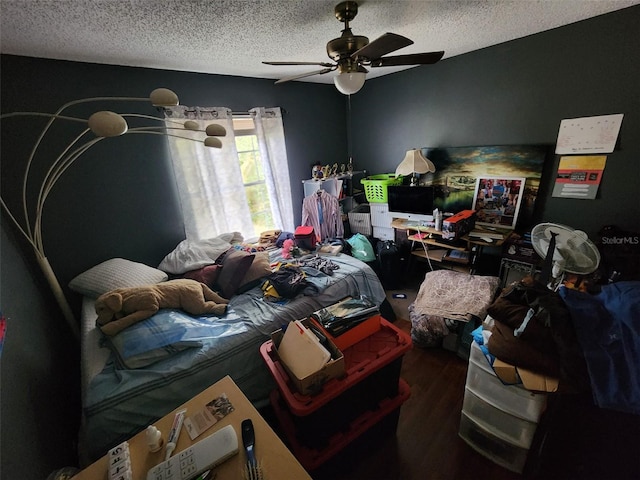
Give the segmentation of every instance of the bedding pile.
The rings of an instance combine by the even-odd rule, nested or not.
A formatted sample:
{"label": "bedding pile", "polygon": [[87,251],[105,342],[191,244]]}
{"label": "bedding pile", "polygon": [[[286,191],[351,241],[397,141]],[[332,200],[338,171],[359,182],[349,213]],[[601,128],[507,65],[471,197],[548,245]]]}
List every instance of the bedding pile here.
{"label": "bedding pile", "polygon": [[447,270],[438,270],[427,272],[418,292],[416,299],[409,307],[410,318],[412,325],[411,334],[414,344],[423,348],[428,348],[440,346],[444,337],[451,333],[456,321],[481,321],[486,315],[486,309],[491,304],[499,285],[499,277],[473,275]]}

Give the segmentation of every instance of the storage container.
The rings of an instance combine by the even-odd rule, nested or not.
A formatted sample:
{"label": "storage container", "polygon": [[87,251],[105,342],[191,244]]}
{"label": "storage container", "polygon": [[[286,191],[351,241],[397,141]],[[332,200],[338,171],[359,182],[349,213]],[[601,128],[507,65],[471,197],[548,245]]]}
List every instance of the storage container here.
{"label": "storage container", "polygon": [[353,327],[336,337],[332,336],[331,333],[326,330],[319,321],[312,317],[310,320],[335,346],[342,351],[343,351],[367,337],[377,332],[381,329],[381,323],[382,317],[378,314],[376,314],[367,319],[362,321]]}
{"label": "storage container", "polygon": [[462,412],[487,430],[492,432],[506,441],[512,444],[528,449],[532,442],[537,427],[537,423],[525,420],[510,414],[492,405],[489,400],[481,398],[472,392],[469,388],[465,388],[465,392]]}
{"label": "storage container", "polygon": [[476,342],[474,341],[471,346],[466,382],[466,387],[479,397],[486,400],[495,407],[519,418],[536,423],[546,408],[547,397],[546,393],[534,393],[519,385],[505,385],[495,374]]}
{"label": "storage container", "polygon": [[388,204],[386,203],[375,203],[370,205],[371,218],[371,222],[374,227],[392,228],[391,226],[393,218],[389,213]]}
{"label": "storage container", "polygon": [[373,229],[373,237],[382,240],[388,240],[395,241],[395,230],[392,228],[387,228],[383,227],[373,226],[372,231]]}
{"label": "storage container", "polygon": [[349,226],[352,234],[359,233],[366,236],[372,236],[372,230],[370,210],[369,205],[365,204],[356,206],[352,211],[348,212]]}
{"label": "storage container", "polygon": [[392,185],[402,185],[402,176],[395,177],[397,176],[392,173],[388,174],[383,174],[370,176],[360,181],[364,188],[366,198],[369,203],[388,203],[387,186]]}
{"label": "storage container", "polygon": [[[302,394],[307,395],[320,391],[323,387],[324,383],[334,378],[340,377],[345,375],[345,360],[343,355],[336,345],[329,340],[326,346],[331,354],[331,359],[318,371],[301,379],[296,378],[290,370],[279,359],[277,349],[284,335],[283,329],[279,329],[271,334],[271,347],[270,354],[274,359],[278,359],[278,363],[289,383],[291,387]],[[312,324],[308,318],[302,321],[305,327],[309,328]]]}
{"label": "storage container", "polygon": [[485,428],[462,412],[460,423],[459,436],[476,451],[487,458],[509,470],[518,473],[522,473],[527,459],[528,449],[510,443]]}
{"label": "storage container", "polygon": [[[300,394],[279,360],[272,340],[261,344],[260,352],[275,381],[285,401],[294,414],[301,416],[308,415],[355,387],[365,391],[371,383],[371,390],[364,397],[375,397],[375,392],[382,393],[375,398],[365,398],[361,401],[369,401],[375,405],[384,396],[396,396],[402,356],[413,346],[409,335],[380,316],[380,330],[342,351],[344,361],[345,375],[339,378],[332,378],[324,384],[322,390],[313,395]],[[358,385],[366,379],[367,383]]]}
{"label": "storage container", "polygon": [[266,342],[260,347],[261,354],[278,386],[279,394],[292,418],[291,421],[300,432],[304,432],[304,437],[299,439],[302,445],[309,448],[320,449],[325,448],[331,437],[338,432],[348,429],[350,424],[364,412],[376,409],[382,400],[397,397],[403,356],[411,347],[411,340],[409,335],[380,317],[380,329],[374,333],[342,351],[344,357],[346,376],[333,379],[324,384],[322,391],[314,395],[301,395],[291,384],[291,380],[274,354],[272,341]]}
{"label": "storage container", "polygon": [[[400,379],[397,388],[397,395],[391,398],[385,398],[378,403],[375,408],[367,410],[363,409],[357,417],[337,430],[332,427],[333,421],[330,417],[326,418],[324,424],[315,429],[310,429],[298,425],[296,418],[288,409],[278,390],[271,391],[270,401],[282,431],[292,452],[305,469],[311,471],[317,468],[336,454],[349,446],[352,442],[365,433],[368,437],[377,436],[382,439],[395,433],[397,427],[401,406],[410,397],[410,389],[407,383]],[[328,429],[332,431],[331,435],[325,437],[320,445],[316,437]]]}

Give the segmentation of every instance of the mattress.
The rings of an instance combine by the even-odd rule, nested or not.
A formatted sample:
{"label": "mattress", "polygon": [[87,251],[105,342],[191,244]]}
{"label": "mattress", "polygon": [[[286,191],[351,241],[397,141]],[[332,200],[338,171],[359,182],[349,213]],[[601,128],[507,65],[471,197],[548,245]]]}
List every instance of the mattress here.
{"label": "mattress", "polygon": [[270,338],[270,334],[290,321],[307,317],[313,311],[336,302],[347,296],[366,296],[379,305],[385,300],[385,292],[377,276],[367,264],[350,256],[342,254],[337,256],[327,257],[339,267],[329,275],[313,269],[307,269],[307,280],[318,288],[319,294],[312,296],[301,296],[282,302],[272,302],[265,299],[259,287],[231,298],[226,316],[214,319],[215,332],[200,339],[201,346],[184,350],[143,368],[131,369],[122,368],[114,354],[103,345],[102,335],[95,327],[96,316],[92,299],[84,298],[82,313],[82,377],[83,421],[80,439],[80,452],[85,461],[95,461],[113,446],[129,438],[226,375],[230,375],[249,400],[258,408],[268,402],[269,393],[277,387],[259,353],[259,347]]}

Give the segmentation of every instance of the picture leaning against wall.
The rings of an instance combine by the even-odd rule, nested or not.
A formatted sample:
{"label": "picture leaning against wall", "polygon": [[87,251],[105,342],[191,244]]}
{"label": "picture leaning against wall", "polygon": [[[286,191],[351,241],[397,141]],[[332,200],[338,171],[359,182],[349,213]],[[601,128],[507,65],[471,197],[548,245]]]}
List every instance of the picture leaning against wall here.
{"label": "picture leaning against wall", "polygon": [[477,217],[476,223],[480,225],[490,225],[511,228],[515,228],[518,218],[522,197],[521,192],[524,192],[525,182],[525,178],[507,177],[489,177],[483,176],[477,178],[473,202],[473,208],[476,212]]}
{"label": "picture leaning against wall", "polygon": [[533,222],[535,203],[545,162],[549,159],[553,159],[553,145],[509,145],[505,146],[480,146],[423,148],[423,150],[436,167],[436,173],[426,175],[434,187],[434,207],[444,212],[456,213],[466,209],[474,209],[478,178],[494,178],[524,180],[517,197],[519,202],[516,221],[519,228],[530,228]]}

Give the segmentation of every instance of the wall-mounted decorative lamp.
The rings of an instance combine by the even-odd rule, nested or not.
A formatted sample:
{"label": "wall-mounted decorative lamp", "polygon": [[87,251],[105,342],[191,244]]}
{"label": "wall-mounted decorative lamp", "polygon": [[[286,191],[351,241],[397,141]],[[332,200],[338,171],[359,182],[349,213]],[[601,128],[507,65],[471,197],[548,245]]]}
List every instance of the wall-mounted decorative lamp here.
{"label": "wall-mounted decorative lamp", "polygon": [[396,170],[396,176],[402,175],[406,176],[411,175],[411,181],[410,186],[418,186],[419,174],[431,172],[432,174],[436,170],[433,162],[423,155],[421,149],[413,149],[407,151],[403,160],[398,166]]}
{"label": "wall-mounted decorative lamp", "polygon": [[[99,111],[93,114],[87,119],[62,115],[63,111],[74,105],[90,102],[115,101],[144,101],[158,107],[174,106],[179,104],[177,95],[169,89],[160,88],[155,90],[146,98],[124,97],[94,97],[72,101],[62,106],[54,114],[37,112],[13,112],[0,115],[0,119],[23,116],[49,117],[49,121],[38,137],[27,161],[22,183],[22,222],[12,213],[4,199],[0,196],[2,207],[34,250],[38,262],[73,333],[78,337],[78,325],[56,276],[53,271],[45,254],[42,236],[42,218],[45,201],[58,180],[71,165],[94,145],[107,138],[131,134],[150,134],[183,138],[197,142],[201,140],[179,135],[175,131],[185,130],[200,131],[204,134],[202,139],[206,147],[222,148],[222,142],[218,137],[227,135],[225,128],[218,124],[209,124],[204,131],[200,130],[197,122],[187,120],[183,123],[174,121],[175,127],[166,126],[165,119],[141,114],[121,114],[110,111]],[[30,208],[27,193],[31,169],[37,151],[49,129],[55,120],[61,120],[84,123],[87,127],[68,144],[56,158],[45,166],[46,172],[39,188],[35,208]],[[162,122],[161,126],[145,126],[129,128],[125,117],[148,119]],[[87,141],[89,133],[95,136]]]}

